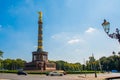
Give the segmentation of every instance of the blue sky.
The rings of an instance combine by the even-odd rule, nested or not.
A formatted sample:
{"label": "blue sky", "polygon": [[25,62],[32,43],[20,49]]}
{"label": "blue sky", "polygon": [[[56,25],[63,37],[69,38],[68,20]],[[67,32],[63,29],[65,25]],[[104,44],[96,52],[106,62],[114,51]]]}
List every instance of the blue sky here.
{"label": "blue sky", "polygon": [[78,62],[83,63],[85,57],[86,61],[93,53],[96,59],[98,59],[103,56],[111,56],[113,51],[117,52],[120,50],[120,46],[117,40],[113,39],[110,39],[105,33],[101,25],[104,19],[107,19],[111,24],[111,28],[110,32],[113,33],[117,27],[120,28],[120,0],[67,0],[0,0],[0,48],[4,53],[3,57],[5,58],[3,59],[10,58],[14,59],[19,58],[23,59],[27,61],[31,61],[32,59],[32,51],[36,51],[37,42],[38,16],[38,11],[42,11],[43,13],[43,39],[44,51],[46,51],[50,54],[48,56],[50,60],[62,60],[70,62]]}

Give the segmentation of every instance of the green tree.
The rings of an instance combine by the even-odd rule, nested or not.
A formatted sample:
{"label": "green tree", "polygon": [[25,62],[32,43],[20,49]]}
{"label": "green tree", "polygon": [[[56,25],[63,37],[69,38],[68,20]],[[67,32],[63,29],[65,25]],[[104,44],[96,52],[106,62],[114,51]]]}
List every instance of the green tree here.
{"label": "green tree", "polygon": [[94,65],[95,67],[94,62],[95,64],[95,59],[93,55],[90,57],[89,56],[89,61],[91,68],[91,70],[94,70]]}
{"label": "green tree", "polygon": [[83,68],[82,67],[80,63],[70,63],[60,60],[61,61],[56,61],[56,66],[57,70],[61,70],[70,71],[79,71]]}
{"label": "green tree", "polygon": [[0,49],[0,57],[2,58],[3,57],[3,53]]}
{"label": "green tree", "polygon": [[118,52],[119,57],[120,56],[120,52]]}
{"label": "green tree", "polygon": [[12,70],[12,65],[11,67],[12,61],[11,59],[6,59],[3,61],[4,69]]}
{"label": "green tree", "polygon": [[100,64],[102,65],[102,70],[107,71],[109,66],[108,67],[109,61],[106,56],[105,58],[104,56],[99,59],[100,60]]}
{"label": "green tree", "polygon": [[114,54],[114,55],[107,57],[102,57],[99,59],[102,66],[102,69],[106,71],[116,70],[120,71],[119,66],[120,68],[120,56]]}
{"label": "green tree", "polygon": [[3,67],[3,63],[2,56],[3,58],[3,53],[0,49],[0,69],[4,68]]}
{"label": "green tree", "polygon": [[26,61],[25,61],[21,59],[16,59],[16,69],[19,69],[24,68],[24,65]]}
{"label": "green tree", "polygon": [[20,69],[24,68],[25,61],[21,59],[15,59],[17,60],[11,59],[5,59],[3,62],[4,68],[9,70],[13,70]]}

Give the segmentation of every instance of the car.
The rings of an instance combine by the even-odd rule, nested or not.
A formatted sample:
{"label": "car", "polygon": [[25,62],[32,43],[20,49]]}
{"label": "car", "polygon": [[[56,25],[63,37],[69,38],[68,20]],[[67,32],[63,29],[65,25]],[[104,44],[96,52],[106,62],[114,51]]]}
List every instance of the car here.
{"label": "car", "polygon": [[46,74],[48,77],[49,75],[52,76],[63,76],[64,74],[57,71],[53,71]]}
{"label": "car", "polygon": [[64,74],[64,75],[68,74],[63,70],[56,70],[59,72]]}
{"label": "car", "polygon": [[18,71],[17,74],[20,75],[27,75],[27,73],[23,71]]}
{"label": "car", "polygon": [[119,71],[115,70],[110,71],[113,73],[117,73]]}
{"label": "car", "polygon": [[113,77],[105,78],[105,80],[120,80],[120,76],[115,76],[117,77]]}

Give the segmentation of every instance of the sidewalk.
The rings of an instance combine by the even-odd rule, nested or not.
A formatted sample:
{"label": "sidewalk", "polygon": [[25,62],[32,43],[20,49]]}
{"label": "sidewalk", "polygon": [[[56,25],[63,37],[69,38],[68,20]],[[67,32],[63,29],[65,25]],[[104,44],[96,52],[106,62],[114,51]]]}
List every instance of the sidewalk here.
{"label": "sidewalk", "polygon": [[95,74],[86,74],[86,77],[85,74],[83,74],[77,77],[80,78],[77,80],[104,80],[106,78],[116,76],[120,76],[120,73],[98,73],[96,78],[95,79]]}

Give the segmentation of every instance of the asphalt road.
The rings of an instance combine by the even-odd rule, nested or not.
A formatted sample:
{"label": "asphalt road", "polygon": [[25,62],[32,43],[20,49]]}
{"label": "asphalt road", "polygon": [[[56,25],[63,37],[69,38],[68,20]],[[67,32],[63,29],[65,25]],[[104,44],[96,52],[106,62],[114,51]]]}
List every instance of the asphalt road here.
{"label": "asphalt road", "polygon": [[102,80],[107,77],[116,76],[120,76],[120,73],[108,73],[110,74],[106,73],[102,74],[97,74],[97,78],[94,77],[94,74],[87,74],[85,78],[85,74],[81,74],[83,75],[79,74],[72,74],[74,75],[70,74],[72,75],[68,74],[63,76],[52,76],[40,75],[36,75],[28,74],[27,76],[14,74],[9,74],[11,73],[8,74],[4,73],[0,73],[0,80]]}
{"label": "asphalt road", "polygon": [[53,76],[39,75],[34,75],[28,74],[27,76],[23,75],[11,74],[0,73],[0,80],[79,80],[79,79],[78,75],[71,75],[57,76]]}

